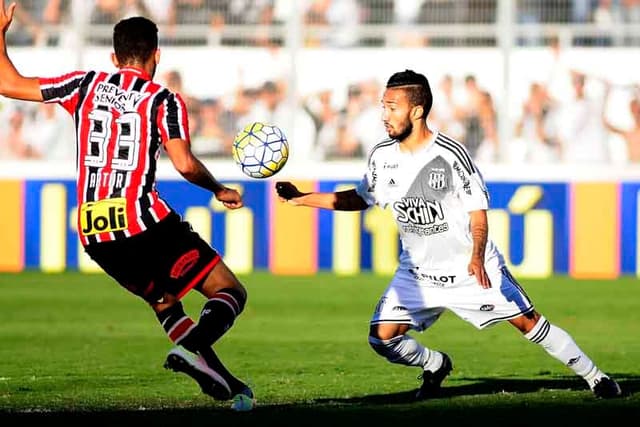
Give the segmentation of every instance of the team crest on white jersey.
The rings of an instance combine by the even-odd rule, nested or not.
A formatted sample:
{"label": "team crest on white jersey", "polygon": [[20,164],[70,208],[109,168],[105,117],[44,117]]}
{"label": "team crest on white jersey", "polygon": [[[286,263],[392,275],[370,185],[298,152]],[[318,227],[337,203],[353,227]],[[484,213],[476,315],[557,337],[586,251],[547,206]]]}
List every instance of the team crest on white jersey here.
{"label": "team crest on white jersey", "polygon": [[437,191],[441,191],[447,188],[447,183],[446,174],[444,169],[436,168],[429,170],[428,186]]}

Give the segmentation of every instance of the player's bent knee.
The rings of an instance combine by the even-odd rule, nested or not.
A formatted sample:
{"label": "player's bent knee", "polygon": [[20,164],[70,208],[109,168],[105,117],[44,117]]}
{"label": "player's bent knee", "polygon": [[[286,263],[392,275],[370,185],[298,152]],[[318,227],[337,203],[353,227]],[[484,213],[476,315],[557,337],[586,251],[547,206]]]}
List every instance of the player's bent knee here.
{"label": "player's bent knee", "polygon": [[396,361],[400,356],[400,347],[403,337],[399,336],[386,340],[380,339],[369,335],[368,340],[369,344],[374,351],[381,356],[392,362]]}
{"label": "player's bent knee", "polygon": [[178,298],[171,294],[165,293],[164,297],[157,301],[153,302],[147,301],[156,314],[158,314],[174,306],[179,302]]}
{"label": "player's bent knee", "polygon": [[534,310],[529,313],[519,316],[508,321],[522,333],[526,334],[533,330],[537,323],[542,316]]}
{"label": "player's bent knee", "polygon": [[233,307],[234,317],[238,316],[244,309],[247,299],[247,294],[245,289],[240,284],[240,287],[226,288],[222,289],[215,294],[213,298],[219,298],[224,297],[225,303],[228,304],[231,302],[230,307]]}
{"label": "player's bent knee", "polygon": [[236,290],[244,295],[244,299],[246,299],[246,290],[242,284],[231,270],[227,266],[223,261],[219,261],[198,288],[199,291],[204,294],[207,298],[211,298],[215,294],[225,288],[231,288]]}
{"label": "player's bent knee", "polygon": [[369,336],[377,338],[383,340],[388,340],[398,336],[403,335],[409,330],[409,325],[392,323],[381,323],[370,325]]}

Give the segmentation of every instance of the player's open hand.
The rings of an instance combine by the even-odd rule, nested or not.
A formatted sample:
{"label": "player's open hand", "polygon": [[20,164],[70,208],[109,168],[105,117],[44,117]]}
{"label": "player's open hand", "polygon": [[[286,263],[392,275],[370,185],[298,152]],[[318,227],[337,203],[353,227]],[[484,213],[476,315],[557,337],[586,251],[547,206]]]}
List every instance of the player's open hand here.
{"label": "player's open hand", "polygon": [[226,187],[219,191],[215,195],[216,199],[222,203],[226,208],[231,209],[236,209],[241,208],[244,204],[241,196],[239,192],[234,189],[228,188]]}
{"label": "player's open hand", "polygon": [[289,182],[276,182],[276,191],[279,197],[280,201],[285,202],[296,205],[298,204],[294,199],[304,195],[304,193],[300,192],[295,185]]}
{"label": "player's open hand", "polygon": [[2,0],[2,7],[0,11],[0,32],[4,35],[8,29],[13,19],[14,13],[16,7],[16,3],[14,2],[11,3],[7,9],[4,0]]}
{"label": "player's open hand", "polygon": [[491,288],[491,283],[485,269],[483,260],[473,256],[468,266],[468,270],[469,274],[475,276],[480,286],[485,289]]}

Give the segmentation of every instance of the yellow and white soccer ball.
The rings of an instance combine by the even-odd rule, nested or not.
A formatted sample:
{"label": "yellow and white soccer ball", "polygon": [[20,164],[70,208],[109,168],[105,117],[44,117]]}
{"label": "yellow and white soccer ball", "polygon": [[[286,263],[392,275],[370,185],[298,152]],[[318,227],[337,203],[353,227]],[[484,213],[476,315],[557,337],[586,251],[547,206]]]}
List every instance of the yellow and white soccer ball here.
{"label": "yellow and white soccer ball", "polygon": [[271,177],[283,168],[287,161],[289,154],[289,147],[287,139],[282,130],[278,126],[257,122],[246,125],[236,136],[233,143],[232,150],[233,159],[240,166],[243,173],[252,178],[264,178]]}

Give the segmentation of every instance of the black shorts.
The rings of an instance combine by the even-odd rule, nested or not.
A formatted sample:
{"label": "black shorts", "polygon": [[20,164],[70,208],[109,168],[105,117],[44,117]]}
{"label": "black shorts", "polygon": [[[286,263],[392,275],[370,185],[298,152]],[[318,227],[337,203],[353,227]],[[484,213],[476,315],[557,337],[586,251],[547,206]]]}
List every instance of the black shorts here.
{"label": "black shorts", "polygon": [[201,284],[220,259],[219,254],[194,231],[189,223],[181,220],[177,213],[172,213],[154,226],[141,233],[131,237],[114,241],[90,244],[84,248],[86,253],[123,287],[151,303],[159,301],[166,292],[181,298],[191,289]]}

